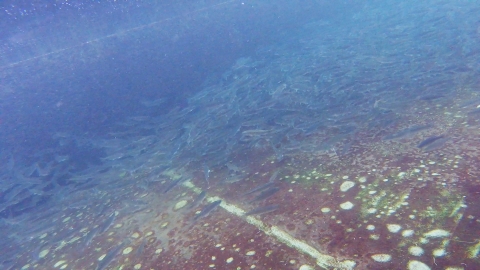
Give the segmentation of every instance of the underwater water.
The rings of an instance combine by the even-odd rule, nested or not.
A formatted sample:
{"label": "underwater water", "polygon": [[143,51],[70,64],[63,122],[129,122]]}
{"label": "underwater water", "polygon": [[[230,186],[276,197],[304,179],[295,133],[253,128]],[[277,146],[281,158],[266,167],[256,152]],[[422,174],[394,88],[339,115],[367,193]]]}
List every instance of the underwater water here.
{"label": "underwater water", "polygon": [[480,58],[480,3],[475,1],[233,1],[163,2],[153,1],[5,1],[0,4],[0,235],[0,269],[441,269],[480,269]]}

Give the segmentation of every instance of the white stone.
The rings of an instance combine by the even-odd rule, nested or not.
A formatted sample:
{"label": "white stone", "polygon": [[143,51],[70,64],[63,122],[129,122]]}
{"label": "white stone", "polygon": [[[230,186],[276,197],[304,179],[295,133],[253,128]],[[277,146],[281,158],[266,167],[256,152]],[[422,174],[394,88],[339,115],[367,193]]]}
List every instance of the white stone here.
{"label": "white stone", "polygon": [[126,255],[130,253],[132,253],[130,252],[134,249],[132,247],[128,247],[123,250],[123,254]]}
{"label": "white stone", "polygon": [[177,202],[174,207],[174,210],[178,210],[182,208],[188,203],[187,200],[182,200],[178,202]]}
{"label": "white stone", "polygon": [[367,181],[366,177],[363,176],[361,177],[357,180],[361,183],[365,183]]}
{"label": "white stone", "polygon": [[430,270],[431,268],[422,262],[414,260],[412,260],[408,262],[408,269],[411,270]]}
{"label": "white stone", "polygon": [[442,257],[446,255],[446,250],[442,248],[437,248],[439,249],[434,249],[432,253],[434,257]]}
{"label": "white stone", "polygon": [[342,192],[346,192],[347,191],[351,188],[355,186],[355,183],[352,181],[346,181],[341,184],[340,189]]}
{"label": "white stone", "polygon": [[245,254],[248,256],[252,256],[255,255],[256,252],[254,251],[249,251]]}
{"label": "white stone", "polygon": [[375,226],[370,224],[371,225],[367,225],[366,229],[370,231],[373,231],[375,228]]}
{"label": "white stone", "polygon": [[233,260],[233,258],[231,257],[226,260],[227,263],[231,263]]}
{"label": "white stone", "polygon": [[442,229],[437,229],[430,231],[424,234],[425,237],[430,238],[441,238],[450,236],[450,232],[447,231]]}
{"label": "white stone", "polygon": [[422,244],[428,244],[429,243],[429,239],[422,237],[419,239],[419,242]]}
{"label": "white stone", "polygon": [[42,250],[39,254],[38,256],[39,258],[43,258],[49,253],[49,249],[44,249],[46,250]]}
{"label": "white stone", "polygon": [[307,265],[303,265],[301,266],[300,266],[299,270],[314,270],[315,268],[311,266]]}
{"label": "white stone", "polygon": [[413,230],[409,229],[402,231],[402,236],[405,237],[409,237],[413,236],[414,232]]}
{"label": "white stone", "polygon": [[59,261],[56,263],[55,263],[54,267],[56,268],[66,263],[66,261],[65,260],[61,260]]}
{"label": "white stone", "polygon": [[400,225],[396,224],[387,224],[387,229],[392,233],[398,233],[401,229],[402,227]]}
{"label": "white stone", "polygon": [[387,254],[375,254],[371,256],[372,259],[377,262],[387,262],[391,261],[392,257],[391,255]]}
{"label": "white stone", "polygon": [[410,252],[408,253],[414,256],[422,256],[424,254],[424,250],[420,247],[416,246],[412,246],[410,247],[409,247],[408,251]]}
{"label": "white stone", "polygon": [[330,208],[326,207],[322,208],[321,209],[322,214],[323,213],[327,213],[331,211]]}
{"label": "white stone", "polygon": [[353,208],[354,206],[354,204],[349,201],[348,201],[346,202],[345,202],[341,204],[340,203],[340,208],[344,210],[349,210]]}

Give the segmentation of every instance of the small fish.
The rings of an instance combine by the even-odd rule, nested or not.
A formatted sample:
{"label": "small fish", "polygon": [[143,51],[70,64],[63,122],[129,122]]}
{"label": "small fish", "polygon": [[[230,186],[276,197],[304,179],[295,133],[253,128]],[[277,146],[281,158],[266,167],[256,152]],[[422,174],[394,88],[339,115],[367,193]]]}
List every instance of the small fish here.
{"label": "small fish", "polygon": [[440,149],[441,148],[442,148],[448,139],[449,138],[443,138],[436,140],[433,142],[424,147],[423,150],[424,152],[428,152]]}
{"label": "small fish", "polygon": [[168,100],[165,98],[158,98],[160,99],[152,100],[144,100],[140,101],[141,104],[147,107],[154,107],[159,106],[166,102]]}
{"label": "small fish", "polygon": [[439,135],[441,136],[432,136],[424,140],[417,145],[418,148],[422,148],[442,138],[444,138],[444,135]]}
{"label": "small fish", "polygon": [[71,228],[59,233],[58,233],[53,237],[49,241],[49,243],[53,244],[57,243],[61,241],[67,240],[69,238],[78,231],[72,228]]}
{"label": "small fish", "polygon": [[480,113],[480,108],[477,108],[473,110],[468,112],[467,114],[470,115],[476,115]]}
{"label": "small fish", "polygon": [[120,251],[125,245],[127,243],[121,243],[116,247],[110,250],[106,255],[98,264],[96,270],[102,270],[106,268],[113,260]]}
{"label": "small fish", "polygon": [[55,155],[55,157],[54,157],[57,162],[60,163],[64,162],[69,160],[69,156],[67,155],[62,156],[60,155]]}
{"label": "small fish", "polygon": [[206,193],[207,192],[203,191],[195,198],[190,207],[190,209],[192,209],[196,207],[203,201],[206,196]]}
{"label": "small fish", "polygon": [[243,194],[244,195],[249,195],[256,192],[262,191],[268,188],[269,188],[275,184],[271,182],[267,182],[267,183],[261,185],[254,188]]}
{"label": "small fish", "polygon": [[283,161],[283,160],[285,157],[285,155],[281,148],[278,148],[272,145],[272,148],[275,154],[276,160],[279,162]]}
{"label": "small fish", "polygon": [[227,163],[226,165],[229,171],[237,172],[241,172],[241,168],[240,168],[236,165],[232,163]]}
{"label": "small fish", "polygon": [[445,95],[441,94],[427,94],[425,95],[419,96],[415,99],[419,100],[430,101],[441,98],[445,97]]}
{"label": "small fish", "polygon": [[114,212],[99,228],[99,232],[97,233],[101,234],[108,230],[108,229],[113,223],[116,217]]}
{"label": "small fish", "polygon": [[205,163],[203,166],[204,175],[206,183],[207,181],[207,186],[209,186],[209,175],[211,171],[207,165]]}
{"label": "small fish", "polygon": [[84,249],[88,247],[91,243],[94,237],[98,234],[99,230],[98,226],[97,228],[92,229],[84,238],[84,240],[82,244],[82,249]]}
{"label": "small fish", "polygon": [[402,130],[390,135],[385,136],[383,139],[384,140],[401,139],[399,138],[407,137],[411,136],[421,131],[432,127],[432,125],[415,125],[408,128]]}
{"label": "small fish", "polygon": [[273,195],[280,190],[278,187],[272,187],[272,188],[262,191],[261,193],[252,200],[251,199],[250,203],[267,199],[268,198]]}
{"label": "small fish", "polygon": [[245,174],[232,172],[233,173],[231,173],[221,181],[221,184],[229,184],[237,182],[243,180],[246,176]]}
{"label": "small fish", "polygon": [[245,216],[254,215],[259,215],[272,212],[278,209],[279,207],[279,205],[268,205],[266,206],[258,207],[246,213],[245,212]]}
{"label": "small fish", "polygon": [[269,180],[269,182],[273,182],[277,177],[280,171],[280,169],[276,169],[273,173]]}
{"label": "small fish", "polygon": [[145,249],[146,243],[147,243],[147,239],[145,237],[145,240],[144,238],[138,247],[135,253],[135,256],[138,257],[142,255]]}
{"label": "small fish", "polygon": [[178,179],[173,181],[173,183],[172,181],[168,187],[167,185],[167,187],[163,192],[164,194],[168,192],[178,185],[182,183],[186,180],[188,179],[184,178],[182,177]]}
{"label": "small fish", "polygon": [[470,107],[470,106],[474,105],[478,105],[480,102],[480,98],[474,98],[476,99],[466,101],[460,104],[459,106],[462,108]]}
{"label": "small fish", "polygon": [[210,213],[212,211],[218,206],[221,204],[222,200],[218,200],[204,207],[201,212],[194,217],[194,221],[198,220],[200,218],[204,217]]}

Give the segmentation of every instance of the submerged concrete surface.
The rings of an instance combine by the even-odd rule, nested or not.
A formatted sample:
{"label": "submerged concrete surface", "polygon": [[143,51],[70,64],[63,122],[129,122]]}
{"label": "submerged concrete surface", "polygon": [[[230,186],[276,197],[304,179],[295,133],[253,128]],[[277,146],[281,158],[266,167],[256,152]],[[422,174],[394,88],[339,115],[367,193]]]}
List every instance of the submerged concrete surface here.
{"label": "submerged concrete surface", "polygon": [[[72,227],[80,230],[73,237],[54,246],[48,246],[38,249],[46,235],[36,236],[18,259],[22,264],[22,269],[94,269],[102,257],[121,243],[125,245],[105,269],[300,269],[307,266],[320,269],[430,269],[473,269],[480,266],[479,256],[480,248],[478,236],[480,229],[478,186],[477,152],[480,144],[475,143],[478,126],[470,126],[456,107],[438,106],[417,111],[418,115],[427,114],[437,115],[435,128],[403,141],[381,141],[382,134],[367,134],[359,131],[350,154],[340,157],[333,149],[311,154],[293,155],[280,163],[271,155],[238,156],[247,161],[249,174],[245,180],[229,184],[221,183],[226,171],[212,170],[209,189],[200,174],[165,194],[161,193],[169,181],[166,177],[147,190],[138,187],[125,189],[121,200],[104,205],[115,210],[118,216],[105,233],[95,237],[87,248],[82,249],[82,240],[99,222],[91,213],[89,206],[76,210],[66,210],[56,221],[62,228],[56,235]],[[276,184],[281,190],[264,201],[249,203],[252,195],[242,195],[255,187],[268,181],[272,172],[281,167]],[[427,134],[447,133],[450,139],[440,150],[425,152],[415,146]],[[281,208],[265,215],[244,217],[244,213],[258,206],[277,203]],[[184,200],[191,202],[202,189],[207,191],[207,199],[194,209],[175,207]],[[194,216],[207,204],[220,199],[223,203],[206,217],[193,221]],[[137,199],[147,202],[146,206],[138,211],[130,212],[120,205]],[[137,171],[134,175],[126,176],[119,169],[117,176],[134,182],[148,174],[149,170]],[[38,258],[32,260],[32,253],[38,253]]]}

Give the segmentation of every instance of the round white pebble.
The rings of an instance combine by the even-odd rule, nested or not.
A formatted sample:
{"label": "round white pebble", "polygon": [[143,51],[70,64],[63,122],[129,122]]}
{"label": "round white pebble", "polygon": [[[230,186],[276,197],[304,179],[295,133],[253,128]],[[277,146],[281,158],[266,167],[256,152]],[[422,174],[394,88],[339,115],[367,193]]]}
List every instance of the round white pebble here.
{"label": "round white pebble", "polygon": [[389,232],[390,231],[392,233],[398,233],[401,229],[402,227],[400,225],[396,224],[387,224],[387,228]]}
{"label": "round white pebble", "polygon": [[186,207],[184,206],[188,203],[187,200],[182,200],[178,202],[177,202],[174,207],[174,210],[178,210],[184,207]]}
{"label": "round white pebble", "polygon": [[132,247],[128,247],[123,250],[123,254],[126,255],[130,253],[133,249]]}
{"label": "round white pebble", "polygon": [[227,263],[231,263],[233,261],[233,257],[231,257],[226,260]]}
{"label": "round white pebble", "polygon": [[303,265],[301,266],[300,266],[299,270],[314,270],[315,268],[311,266],[307,265]]}
{"label": "round white pebble", "polygon": [[411,270],[430,270],[431,268],[422,262],[414,260],[412,260],[408,262],[408,269]]}
{"label": "round white pebble", "polygon": [[450,232],[447,231],[442,229],[437,229],[430,231],[424,234],[425,237],[430,238],[441,238],[450,236]]}
{"label": "round white pebble", "polygon": [[344,210],[349,210],[353,208],[354,206],[354,204],[349,201],[348,201],[346,202],[345,202],[341,204],[340,203],[340,208]]}
{"label": "round white pebble", "polygon": [[370,231],[373,231],[375,228],[375,226],[373,225],[367,225],[366,229]]}
{"label": "round white pebble", "polygon": [[405,237],[409,237],[413,236],[414,232],[413,230],[409,229],[402,231],[402,236]]}
{"label": "round white pebble", "polygon": [[66,263],[66,261],[65,260],[61,260],[59,261],[56,263],[55,263],[54,267],[56,268]]}
{"label": "round white pebble", "polygon": [[432,253],[433,256],[436,257],[442,257],[446,255],[446,250],[441,248],[437,248],[439,249],[434,249]]}
{"label": "round white pebble", "polygon": [[351,181],[346,181],[341,184],[340,189],[342,192],[346,192],[347,191],[351,188],[355,186],[355,183]]}
{"label": "round white pebble", "polygon": [[322,214],[323,213],[327,213],[331,211],[330,208],[326,207],[322,208],[321,209]]}
{"label": "round white pebble", "polygon": [[46,250],[42,250],[39,254],[38,256],[39,258],[43,258],[49,253],[49,249],[44,249]]}
{"label": "round white pebble", "polygon": [[256,252],[254,251],[249,251],[245,254],[248,256],[252,256],[255,255]]}
{"label": "round white pebble", "polygon": [[375,254],[371,256],[372,259],[377,262],[383,262],[383,263],[391,261],[392,257],[391,255],[387,254]]}
{"label": "round white pebble", "polygon": [[409,254],[413,255],[414,256],[422,256],[424,254],[424,250],[420,247],[416,246],[410,246],[408,250]]}

